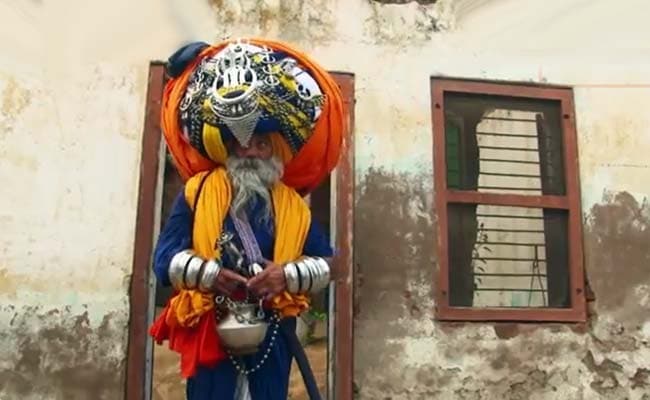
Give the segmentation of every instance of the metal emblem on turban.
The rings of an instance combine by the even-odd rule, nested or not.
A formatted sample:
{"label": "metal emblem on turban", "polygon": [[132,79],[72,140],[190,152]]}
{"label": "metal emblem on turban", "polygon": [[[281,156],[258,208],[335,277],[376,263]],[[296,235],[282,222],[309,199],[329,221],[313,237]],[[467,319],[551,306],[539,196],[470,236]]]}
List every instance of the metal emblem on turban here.
{"label": "metal emblem on turban", "polygon": [[259,119],[261,113],[258,106],[258,86],[257,73],[251,66],[250,51],[245,50],[242,44],[238,43],[227,47],[224,53],[217,62],[217,74],[209,94],[210,105],[215,114],[222,119],[242,146],[247,146]]}
{"label": "metal emblem on turban", "polygon": [[242,41],[236,41],[229,44],[213,56],[203,59],[193,73],[180,105],[182,127],[186,140],[206,156],[203,133],[205,123],[218,128],[222,136],[230,135],[243,146],[248,146],[252,134],[276,131],[281,132],[293,152],[297,152],[310,136],[314,125],[318,118],[325,99],[315,79],[293,58],[267,47],[255,45]]}

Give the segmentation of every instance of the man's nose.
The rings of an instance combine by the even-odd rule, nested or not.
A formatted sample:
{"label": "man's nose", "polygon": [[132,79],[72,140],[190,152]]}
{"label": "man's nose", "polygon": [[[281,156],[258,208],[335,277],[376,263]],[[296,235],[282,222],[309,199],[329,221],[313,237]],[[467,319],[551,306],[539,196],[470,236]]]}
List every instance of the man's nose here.
{"label": "man's nose", "polygon": [[247,147],[243,147],[242,150],[242,155],[245,157],[252,158],[256,158],[259,156],[259,152],[255,146],[251,146]]}

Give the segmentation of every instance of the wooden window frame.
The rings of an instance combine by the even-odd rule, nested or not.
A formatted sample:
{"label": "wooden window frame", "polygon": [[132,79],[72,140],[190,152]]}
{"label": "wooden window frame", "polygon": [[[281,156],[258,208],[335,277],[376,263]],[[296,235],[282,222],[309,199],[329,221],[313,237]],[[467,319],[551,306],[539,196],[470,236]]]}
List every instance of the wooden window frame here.
{"label": "wooden window frame", "polygon": [[[156,289],[150,282],[152,256],[157,235],[157,216],[160,212],[158,198],[162,192],[161,172],[164,167],[162,133],[160,125],[161,108],[165,77],[163,62],[150,62],[142,143],[132,273],[129,291],[130,300],[125,393],[125,400],[144,400],[152,391],[145,387],[147,380],[147,339],[149,324],[148,317],[149,301],[155,301],[149,292]],[[334,300],[333,354],[329,355],[329,370],[335,372],[329,379],[333,379],[332,398],[338,400],[353,400],[353,241],[354,185],[354,92],[355,80],[353,74],[342,72],[329,72],[340,87],[344,101],[349,111],[347,137],[343,138],[343,147],[333,184],[337,187],[333,199],[337,203],[333,226],[337,251],[334,259],[336,274],[333,278]]]}
{"label": "wooden window frame", "polygon": [[[538,86],[526,84],[489,82],[435,78],[431,79],[434,169],[435,204],[438,226],[438,278],[434,286],[436,306],[436,319],[444,321],[519,321],[584,322],[586,318],[586,303],[584,287],[584,273],[578,159],[573,92],[571,88],[551,86]],[[525,308],[519,309],[492,307],[458,307],[449,305],[448,207],[449,203],[462,203],[556,209],[568,211],[569,267],[571,304],[569,308]],[[566,191],[565,196],[549,195],[525,195],[478,192],[448,189],[447,181],[444,100],[445,93],[472,94],[559,101],[561,109],[563,157],[565,167]]]}

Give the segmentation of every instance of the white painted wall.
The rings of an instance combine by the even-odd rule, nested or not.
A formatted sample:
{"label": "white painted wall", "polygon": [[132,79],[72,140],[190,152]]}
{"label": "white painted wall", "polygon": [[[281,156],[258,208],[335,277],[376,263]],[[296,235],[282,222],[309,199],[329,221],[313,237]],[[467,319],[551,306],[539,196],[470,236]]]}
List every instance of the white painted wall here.
{"label": "white painted wall", "polygon": [[[0,372],[14,380],[0,392],[0,398],[28,392],[27,398],[58,398],[85,390],[64,376],[77,365],[97,365],[98,374],[123,370],[128,312],[127,292],[133,247],[137,187],[148,61],[165,58],[185,40],[214,40],[229,35],[257,35],[285,39],[311,53],[329,69],[356,73],[356,175],[359,182],[372,167],[422,178],[423,188],[431,190],[432,147],[429,80],[430,75],[484,79],[544,82],[575,86],[584,210],[601,201],[604,190],[631,192],[640,200],[649,195],[650,179],[646,150],[650,144],[650,62],[649,25],[650,3],[643,0],[499,0],[440,0],[434,5],[382,5],[369,0],[213,0],[211,4],[198,0],[131,1],[35,0],[20,2],[0,0],[0,43],[4,43],[0,66],[0,222],[0,331],[5,332],[0,347]],[[89,343],[78,357],[51,356],[57,344],[47,341],[47,329],[69,330],[83,314],[81,340]],[[103,398],[116,398],[122,377],[117,378],[100,393]],[[414,339],[407,342],[413,351],[426,342]],[[417,361],[417,353],[410,352],[402,362]],[[27,350],[40,354],[34,359],[24,358]]]}

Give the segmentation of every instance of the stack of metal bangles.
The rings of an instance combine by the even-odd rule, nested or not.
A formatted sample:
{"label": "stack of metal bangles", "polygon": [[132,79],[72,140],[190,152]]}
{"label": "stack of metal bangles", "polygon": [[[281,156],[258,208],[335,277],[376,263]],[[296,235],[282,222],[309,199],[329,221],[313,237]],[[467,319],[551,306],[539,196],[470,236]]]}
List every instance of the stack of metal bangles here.
{"label": "stack of metal bangles", "polygon": [[220,264],[215,260],[205,260],[195,254],[190,250],[184,250],[174,255],[171,260],[169,268],[169,275],[172,286],[178,290],[184,289],[189,290],[199,289],[199,291],[207,293],[213,291],[214,283],[221,270]]}
{"label": "stack of metal bangles", "polygon": [[[171,260],[169,268],[169,276],[172,286],[178,290],[196,290],[208,293],[214,291],[213,286],[222,268],[218,260],[205,260],[198,256],[192,250],[184,250],[174,255]],[[321,291],[329,285],[330,277],[330,268],[326,260],[319,257],[306,257],[298,261],[289,263],[283,267],[288,293],[315,293]]]}
{"label": "stack of metal bangles", "polygon": [[330,268],[327,262],[323,258],[317,257],[306,257],[298,261],[289,263],[284,266],[284,270],[287,286],[287,291],[291,293],[315,293],[324,289],[329,285],[330,279]]}

